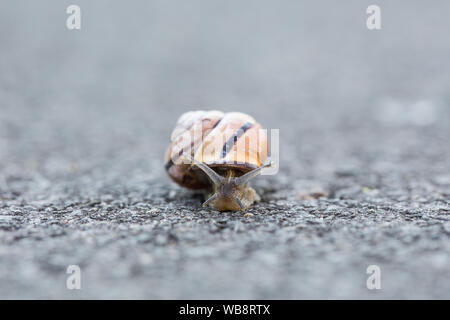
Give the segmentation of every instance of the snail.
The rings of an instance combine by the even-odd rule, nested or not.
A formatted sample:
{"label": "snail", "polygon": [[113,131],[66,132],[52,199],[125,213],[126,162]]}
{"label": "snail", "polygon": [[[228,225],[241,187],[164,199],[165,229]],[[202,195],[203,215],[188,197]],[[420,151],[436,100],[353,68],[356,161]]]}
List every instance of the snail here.
{"label": "snail", "polygon": [[262,169],[272,166],[272,163],[263,165],[267,159],[268,142],[266,132],[254,118],[244,113],[239,112],[203,111],[186,112],[179,118],[171,136],[171,143],[165,155],[165,168],[170,178],[178,184],[186,188],[206,191],[206,200],[202,206],[209,206],[219,211],[234,211],[245,210],[255,202],[261,201],[259,195],[247,184],[250,180],[261,174]]}

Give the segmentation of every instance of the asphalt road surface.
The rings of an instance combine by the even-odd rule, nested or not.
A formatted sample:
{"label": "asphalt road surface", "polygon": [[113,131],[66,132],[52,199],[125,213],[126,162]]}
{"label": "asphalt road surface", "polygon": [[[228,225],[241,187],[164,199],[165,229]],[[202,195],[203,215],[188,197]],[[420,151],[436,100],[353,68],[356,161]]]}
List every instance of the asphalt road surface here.
{"label": "asphalt road surface", "polygon": [[[66,8],[72,1],[7,1],[0,3],[0,298],[78,299],[83,298],[207,299],[400,298],[450,299],[450,74],[449,1],[376,2],[381,7],[382,30],[368,31],[366,24],[368,1],[305,1],[247,1],[77,1],[82,13],[81,30],[66,29]],[[263,200],[247,211],[252,214],[244,217],[242,212],[220,213],[201,207],[202,198],[170,182],[163,168],[163,158],[173,126],[181,113],[197,109],[247,112],[268,128],[280,129],[280,172],[274,176],[257,178],[253,183]],[[81,290],[69,290],[66,285],[68,265],[81,267]],[[367,268],[373,264],[380,268],[381,289],[367,289]]]}

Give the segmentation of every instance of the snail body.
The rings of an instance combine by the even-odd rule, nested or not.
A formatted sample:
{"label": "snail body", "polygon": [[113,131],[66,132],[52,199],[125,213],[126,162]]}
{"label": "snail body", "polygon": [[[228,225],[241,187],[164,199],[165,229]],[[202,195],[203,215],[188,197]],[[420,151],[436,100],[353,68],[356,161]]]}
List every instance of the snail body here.
{"label": "snail body", "polygon": [[220,211],[232,211],[245,210],[256,201],[260,200],[258,194],[248,184],[249,180],[259,175],[262,169],[271,165],[263,165],[267,158],[268,142],[266,133],[254,118],[244,113],[236,112],[225,113],[213,110],[214,111],[191,111],[184,114],[179,118],[171,136],[171,143],[165,155],[165,168],[170,178],[181,186],[191,189],[204,190],[207,196],[203,206],[209,206]]}

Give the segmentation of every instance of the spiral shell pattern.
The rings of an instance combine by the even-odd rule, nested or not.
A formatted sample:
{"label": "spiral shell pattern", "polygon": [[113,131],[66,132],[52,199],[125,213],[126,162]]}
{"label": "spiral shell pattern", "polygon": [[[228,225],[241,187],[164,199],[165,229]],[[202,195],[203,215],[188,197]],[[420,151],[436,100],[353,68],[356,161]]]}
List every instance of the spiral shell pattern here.
{"label": "spiral shell pattern", "polygon": [[216,170],[227,169],[233,169],[238,174],[242,174],[263,165],[267,157],[268,149],[267,133],[253,117],[241,112],[231,112],[225,113],[213,110],[214,111],[192,111],[185,113],[179,118],[171,136],[171,143],[165,155],[165,167],[169,175],[174,181],[182,186],[193,189],[201,189],[208,188],[209,182],[203,173],[185,161],[184,153]]}

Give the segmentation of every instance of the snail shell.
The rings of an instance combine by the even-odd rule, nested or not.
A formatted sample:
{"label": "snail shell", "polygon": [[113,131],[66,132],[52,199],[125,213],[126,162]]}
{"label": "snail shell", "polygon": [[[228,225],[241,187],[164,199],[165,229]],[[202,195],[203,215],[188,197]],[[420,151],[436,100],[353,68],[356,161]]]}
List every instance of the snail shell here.
{"label": "snail shell", "polygon": [[[266,133],[254,118],[244,113],[236,112],[226,113],[215,111],[191,111],[184,114],[179,118],[171,136],[171,143],[165,155],[165,167],[170,178],[181,186],[192,189],[202,189],[212,192],[213,199],[208,199],[206,203],[219,210],[241,210],[246,208],[259,198],[255,191],[247,186],[248,178],[258,175],[267,158],[268,142]],[[221,188],[230,189],[219,192]]]}

